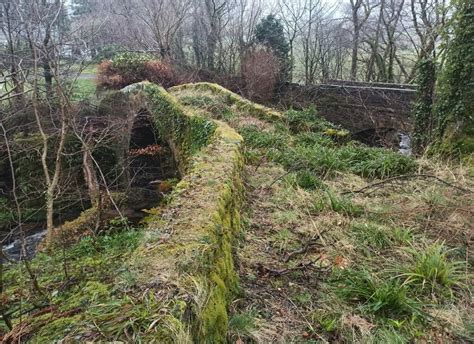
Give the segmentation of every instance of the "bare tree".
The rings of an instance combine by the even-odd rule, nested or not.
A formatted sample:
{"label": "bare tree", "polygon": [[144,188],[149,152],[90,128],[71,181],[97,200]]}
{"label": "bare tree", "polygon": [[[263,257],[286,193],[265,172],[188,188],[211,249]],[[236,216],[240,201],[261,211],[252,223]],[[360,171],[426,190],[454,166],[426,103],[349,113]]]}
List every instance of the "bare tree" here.
{"label": "bare tree", "polygon": [[379,2],[373,3],[369,0],[350,0],[351,22],[352,27],[353,31],[352,42],[352,46],[351,69],[350,76],[352,80],[356,80],[357,76],[358,68],[358,63],[359,47],[361,39],[361,35],[362,29],[365,24],[369,18],[371,14],[373,9],[379,5]]}

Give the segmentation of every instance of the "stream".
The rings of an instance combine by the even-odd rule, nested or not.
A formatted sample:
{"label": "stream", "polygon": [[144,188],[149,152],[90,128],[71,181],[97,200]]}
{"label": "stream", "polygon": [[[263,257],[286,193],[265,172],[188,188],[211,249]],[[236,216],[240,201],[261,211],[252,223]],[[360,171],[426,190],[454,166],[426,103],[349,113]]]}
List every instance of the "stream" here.
{"label": "stream", "polygon": [[411,138],[410,136],[406,134],[400,133],[399,136],[400,140],[399,147],[399,152],[404,155],[410,156],[412,155]]}
{"label": "stream", "polygon": [[[31,259],[36,253],[37,247],[46,234],[45,230],[25,237],[25,242],[26,259]],[[17,239],[9,244],[3,245],[2,249],[4,254],[11,260],[18,261],[21,259],[25,258],[22,254],[22,248],[21,239]]]}

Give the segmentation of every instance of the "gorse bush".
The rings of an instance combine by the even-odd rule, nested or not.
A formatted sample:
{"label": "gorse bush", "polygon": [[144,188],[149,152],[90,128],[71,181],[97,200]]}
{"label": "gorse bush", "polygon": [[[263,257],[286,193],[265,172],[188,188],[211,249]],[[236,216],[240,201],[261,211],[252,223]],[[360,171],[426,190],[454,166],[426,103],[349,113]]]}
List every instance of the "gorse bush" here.
{"label": "gorse bush", "polygon": [[158,60],[151,55],[127,52],[118,54],[111,60],[106,60],[99,64],[98,69],[98,85],[104,88],[119,89],[131,84],[145,80],[167,87],[174,85],[174,76],[171,66],[167,63]]}

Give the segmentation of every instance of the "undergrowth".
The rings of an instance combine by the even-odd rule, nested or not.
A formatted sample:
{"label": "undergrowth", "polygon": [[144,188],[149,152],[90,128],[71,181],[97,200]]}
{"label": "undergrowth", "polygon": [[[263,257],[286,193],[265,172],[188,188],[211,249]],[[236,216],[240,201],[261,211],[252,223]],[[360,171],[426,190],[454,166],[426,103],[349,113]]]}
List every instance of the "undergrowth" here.
{"label": "undergrowth", "polygon": [[[229,124],[235,127],[244,138],[248,189],[245,238],[237,253],[243,294],[233,306],[229,332],[229,342],[363,343],[468,342],[474,338],[470,283],[472,264],[468,261],[469,223],[474,222],[472,198],[449,186],[435,183],[431,180],[402,178],[400,182],[383,184],[379,189],[371,189],[366,193],[352,193],[347,191],[360,189],[384,179],[423,172],[466,183],[470,181],[464,172],[443,169],[387,149],[370,147],[352,140],[349,133],[319,117],[314,109],[287,112],[281,120],[249,121],[247,113],[236,108],[226,107],[232,114]],[[182,91],[177,93],[196,111],[212,111],[220,106],[220,96],[194,91]]]}
{"label": "undergrowth", "polygon": [[[146,297],[147,302],[138,302],[135,296],[126,292],[128,287],[134,284],[133,276],[124,268],[124,264],[130,256],[131,252],[138,246],[142,235],[140,231],[129,230],[95,237],[85,237],[77,244],[66,250],[59,250],[49,253],[39,253],[30,263],[31,269],[38,282],[39,289],[33,288],[31,279],[22,262],[8,265],[3,277],[5,282],[3,297],[9,300],[7,312],[15,325],[22,321],[29,325],[21,333],[13,334],[11,340],[30,340],[35,343],[43,343],[69,339],[82,340],[98,338],[109,339],[126,337],[128,333],[137,339],[144,334],[156,313],[158,306]],[[8,329],[3,326],[1,329],[4,333]]]}
{"label": "undergrowth", "polygon": [[240,131],[249,148],[264,150],[267,157],[272,160],[283,165],[288,170],[296,171],[305,170],[320,177],[332,177],[338,172],[347,172],[368,178],[386,178],[410,173],[416,170],[417,164],[414,159],[386,149],[370,147],[348,139],[349,134],[344,130],[336,128],[326,121],[315,115],[313,110],[297,112],[290,110],[287,114],[287,125],[275,125],[272,130],[263,130],[255,126],[242,127]]}

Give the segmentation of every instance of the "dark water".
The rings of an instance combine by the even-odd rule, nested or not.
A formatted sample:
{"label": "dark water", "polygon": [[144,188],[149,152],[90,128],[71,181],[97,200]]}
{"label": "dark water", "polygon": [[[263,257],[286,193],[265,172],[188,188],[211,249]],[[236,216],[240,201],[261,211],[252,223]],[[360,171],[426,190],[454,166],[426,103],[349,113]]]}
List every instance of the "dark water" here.
{"label": "dark water", "polygon": [[410,136],[402,133],[400,134],[399,135],[400,141],[399,148],[399,152],[404,155],[410,156],[412,155],[411,138]]}
{"label": "dark water", "polygon": [[3,246],[2,249],[4,254],[11,260],[17,261],[21,259],[31,259],[36,253],[37,247],[46,234],[46,231],[42,231],[25,237],[25,245],[26,257],[22,253],[22,248],[21,239],[18,239],[9,244]]}

